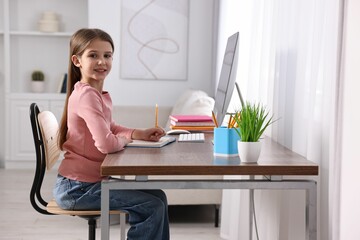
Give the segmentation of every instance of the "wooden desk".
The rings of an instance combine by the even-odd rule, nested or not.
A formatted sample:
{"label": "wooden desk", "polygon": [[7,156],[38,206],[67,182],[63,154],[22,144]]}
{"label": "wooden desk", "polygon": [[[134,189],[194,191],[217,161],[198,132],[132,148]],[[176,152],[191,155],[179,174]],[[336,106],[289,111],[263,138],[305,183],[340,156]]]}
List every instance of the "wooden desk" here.
{"label": "wooden desk", "polygon": [[[118,153],[108,154],[101,167],[101,174],[105,176],[115,175],[126,176],[137,176],[131,180],[107,180],[102,182],[101,217],[101,239],[109,239],[109,218],[104,216],[109,216],[109,191],[116,189],[211,189],[306,189],[306,221],[307,239],[315,240],[317,233],[317,192],[316,181],[303,179],[305,178],[300,176],[318,176],[318,165],[291,151],[268,138],[264,139],[260,158],[257,164],[247,164],[241,163],[238,157],[229,158],[217,157],[213,155],[212,134],[206,134],[205,143],[183,143],[176,142],[162,148],[128,148]],[[175,180],[171,179],[151,180],[146,177],[150,175],[203,175],[204,179]],[[228,180],[222,179],[209,181],[205,178],[210,175],[248,175],[251,179]],[[287,180],[283,176],[299,176],[295,179]],[[261,179],[255,178],[255,176],[267,176]]]}

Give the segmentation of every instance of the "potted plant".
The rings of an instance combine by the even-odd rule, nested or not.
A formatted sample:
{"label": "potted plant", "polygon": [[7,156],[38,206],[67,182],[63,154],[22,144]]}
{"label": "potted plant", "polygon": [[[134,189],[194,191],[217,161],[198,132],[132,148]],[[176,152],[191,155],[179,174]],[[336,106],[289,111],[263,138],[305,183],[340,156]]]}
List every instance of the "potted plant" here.
{"label": "potted plant", "polygon": [[241,162],[250,163],[256,163],[260,154],[261,148],[261,143],[259,140],[262,135],[269,125],[270,125],[274,122],[272,116],[269,116],[269,112],[267,111],[265,107],[260,104],[252,104],[247,102],[240,111],[237,112],[234,117],[237,125],[236,131],[240,138],[238,142],[238,152]]}
{"label": "potted plant", "polygon": [[36,71],[33,71],[31,76],[32,80],[32,91],[35,92],[39,93],[44,91],[45,85],[44,80],[45,80],[43,71],[38,70],[34,70]]}

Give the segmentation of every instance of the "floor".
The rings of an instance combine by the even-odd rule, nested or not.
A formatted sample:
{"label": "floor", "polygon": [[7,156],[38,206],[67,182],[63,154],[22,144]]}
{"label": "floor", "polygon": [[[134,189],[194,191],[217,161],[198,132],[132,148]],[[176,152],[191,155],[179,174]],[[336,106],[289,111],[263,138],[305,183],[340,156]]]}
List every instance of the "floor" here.
{"label": "floor", "polygon": [[[10,170],[0,169],[0,240],[78,240],[87,239],[88,229],[87,222],[81,218],[65,216],[47,216],[36,212],[32,207],[29,200],[29,191],[31,187],[33,176],[33,170]],[[219,233],[220,229],[214,227],[214,211],[213,206],[172,206],[169,208],[171,240],[221,240]],[[45,198],[51,198],[51,189],[57,173],[51,171],[46,177],[42,188],[47,190],[42,193]],[[110,233],[111,239],[119,239],[120,233],[119,225],[112,225]],[[97,239],[100,239],[100,229],[96,230]]]}

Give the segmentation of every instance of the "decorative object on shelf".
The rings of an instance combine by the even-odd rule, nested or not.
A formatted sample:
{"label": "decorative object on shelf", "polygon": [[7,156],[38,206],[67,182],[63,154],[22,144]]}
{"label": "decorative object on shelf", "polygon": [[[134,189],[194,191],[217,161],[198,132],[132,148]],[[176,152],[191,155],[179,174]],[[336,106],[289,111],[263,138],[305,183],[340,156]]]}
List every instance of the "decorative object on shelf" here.
{"label": "decorative object on shelf", "polygon": [[38,93],[40,93],[44,91],[45,87],[45,79],[44,74],[43,72],[39,70],[34,70],[36,71],[33,71],[31,76],[32,78],[31,87],[32,85],[32,91]]}
{"label": "decorative object on shelf", "polygon": [[237,111],[234,117],[237,127],[235,129],[240,138],[238,142],[238,152],[241,162],[246,163],[257,163],[261,150],[261,143],[259,140],[266,128],[273,123],[273,116],[269,117],[269,113],[263,105],[257,104],[252,104],[247,102],[243,108],[239,111]]}
{"label": "decorative object on shelf", "polygon": [[42,17],[38,22],[38,30],[42,32],[58,32],[59,30],[59,22],[56,13],[51,11],[45,11],[44,13],[43,11]]}
{"label": "decorative object on shelf", "polygon": [[67,89],[67,73],[64,73],[61,77],[59,84],[58,91],[58,93],[66,93]]}

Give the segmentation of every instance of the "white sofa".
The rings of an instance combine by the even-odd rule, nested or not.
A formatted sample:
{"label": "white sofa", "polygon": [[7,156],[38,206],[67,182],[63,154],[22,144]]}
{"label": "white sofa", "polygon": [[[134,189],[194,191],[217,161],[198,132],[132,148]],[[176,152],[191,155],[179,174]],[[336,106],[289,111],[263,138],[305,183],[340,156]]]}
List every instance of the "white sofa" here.
{"label": "white sofa", "polygon": [[[167,129],[169,122],[167,117],[171,114],[210,114],[214,103],[213,99],[209,97],[203,91],[188,90],[181,96],[173,107],[165,106],[159,106],[159,125]],[[215,225],[218,225],[219,208],[222,200],[222,190],[215,189],[217,190],[165,190],[168,198],[169,205],[215,205]],[[113,117],[116,122],[127,127],[140,128],[146,128],[154,126],[155,122],[154,123],[155,115],[154,116],[155,106],[113,106]],[[207,177],[192,176],[172,176],[170,177],[183,178],[217,178],[209,176]],[[170,176],[162,176],[166,178]]]}

